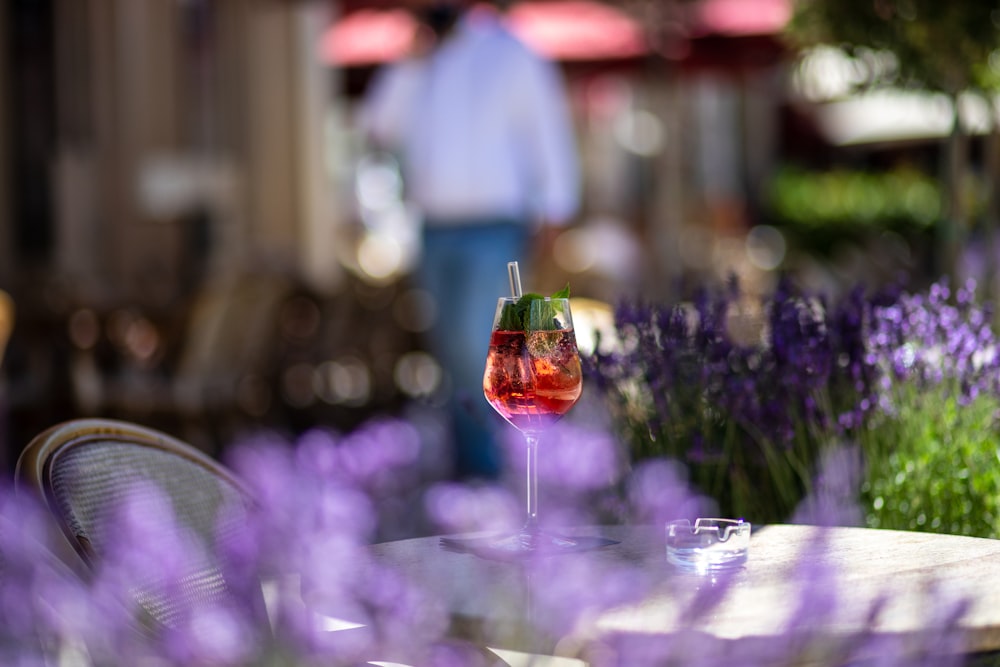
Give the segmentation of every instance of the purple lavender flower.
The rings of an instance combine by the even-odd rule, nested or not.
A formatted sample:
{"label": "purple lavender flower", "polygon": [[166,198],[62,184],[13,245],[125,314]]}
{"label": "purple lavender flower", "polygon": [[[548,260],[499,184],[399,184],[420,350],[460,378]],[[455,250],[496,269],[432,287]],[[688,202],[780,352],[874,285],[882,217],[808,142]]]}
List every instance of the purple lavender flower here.
{"label": "purple lavender flower", "polygon": [[977,305],[974,281],[953,292],[946,283],[933,284],[925,294],[909,294],[895,287],[868,294],[859,286],[834,303],[821,295],[803,294],[784,279],[760,303],[764,318],[761,337],[735,336],[727,323],[730,315],[743,309],[748,299],[732,284],[714,294],[701,289],[689,304],[622,304],[615,310],[621,347],[612,351],[598,351],[585,360],[588,377],[608,403],[633,461],[666,456],[687,466],[692,484],[717,501],[726,515],[752,515],[759,521],[786,520],[811,487],[813,473],[825,451],[843,441],[856,440],[878,425],[900,419],[910,392],[937,392],[964,408],[984,396],[1000,397],[1000,355],[989,308]]}
{"label": "purple lavender flower", "polygon": [[[480,647],[447,638],[449,620],[446,604],[431,588],[369,558],[367,546],[376,533],[378,495],[393,487],[392,470],[413,464],[411,430],[406,424],[383,422],[344,436],[315,430],[294,443],[265,436],[234,446],[230,460],[254,491],[258,501],[248,508],[231,508],[221,518],[215,543],[189,533],[171,512],[169,500],[155,487],[136,487],[112,515],[118,543],[89,579],[60,566],[43,509],[0,488],[0,551],[6,575],[0,587],[0,657],[6,665],[42,665],[46,647],[76,648],[96,663],[173,665],[360,664],[376,659],[440,666],[490,664]],[[680,631],[668,637],[610,636],[590,654],[594,667],[678,664],[697,666],[794,664],[802,656],[826,655],[836,665],[871,656],[891,665],[946,664],[962,649],[960,625],[965,602],[942,598],[929,617],[925,642],[913,659],[912,649],[864,632],[832,640],[820,631],[842,604],[836,573],[819,540],[797,565],[791,620],[775,640],[735,644],[703,634],[699,628],[734,591],[739,579],[725,575],[701,580],[701,588],[684,609]],[[603,483],[623,490],[625,520],[661,526],[667,519],[698,516],[714,510],[713,501],[699,494],[681,463],[657,457],[624,468],[612,438],[566,426],[551,438],[550,481],[562,480],[559,491],[580,507],[559,510],[583,518]],[[531,627],[550,638],[570,637],[583,623],[619,606],[640,603],[653,587],[679,584],[655,564],[577,554],[510,565],[523,579],[525,598],[498,600],[497,604],[522,604]],[[458,530],[489,529],[496,515],[509,513],[511,522],[520,520],[521,502],[502,487],[447,484],[430,488],[425,502],[442,527]],[[843,450],[825,457],[807,518],[820,523],[841,523],[859,473],[855,451]],[[213,563],[227,583],[229,595],[209,598],[187,596],[187,581]],[[142,604],[171,606],[167,624],[136,633]],[[253,581],[264,588],[267,618],[255,615],[249,597]],[[874,620],[881,611],[877,602],[869,612]],[[593,461],[577,465],[572,453]]]}

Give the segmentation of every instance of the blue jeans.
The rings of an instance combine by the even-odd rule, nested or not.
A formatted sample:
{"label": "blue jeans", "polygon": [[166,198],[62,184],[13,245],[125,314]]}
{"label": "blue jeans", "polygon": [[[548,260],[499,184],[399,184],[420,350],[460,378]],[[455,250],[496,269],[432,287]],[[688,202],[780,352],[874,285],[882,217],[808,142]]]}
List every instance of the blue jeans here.
{"label": "blue jeans", "polygon": [[435,226],[431,220],[424,228],[423,255],[417,277],[436,302],[437,318],[430,332],[429,347],[441,364],[450,382],[449,410],[454,440],[456,474],[461,477],[480,477],[495,478],[500,472],[501,459],[494,433],[505,424],[483,397],[482,381],[492,324],[498,298],[510,294],[507,263],[515,260],[524,264],[529,237],[529,225],[520,221],[498,219],[461,225]]}

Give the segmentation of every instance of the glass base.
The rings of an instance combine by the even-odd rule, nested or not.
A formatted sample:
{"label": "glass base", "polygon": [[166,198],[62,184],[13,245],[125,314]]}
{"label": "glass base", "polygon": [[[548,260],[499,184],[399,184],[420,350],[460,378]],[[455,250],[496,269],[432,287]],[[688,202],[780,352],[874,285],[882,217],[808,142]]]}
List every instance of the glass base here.
{"label": "glass base", "polygon": [[470,537],[440,537],[441,548],[460,553],[467,553],[494,560],[514,560],[527,557],[535,557],[587,551],[619,543],[615,540],[594,536],[565,536],[539,531],[522,531],[513,534]]}

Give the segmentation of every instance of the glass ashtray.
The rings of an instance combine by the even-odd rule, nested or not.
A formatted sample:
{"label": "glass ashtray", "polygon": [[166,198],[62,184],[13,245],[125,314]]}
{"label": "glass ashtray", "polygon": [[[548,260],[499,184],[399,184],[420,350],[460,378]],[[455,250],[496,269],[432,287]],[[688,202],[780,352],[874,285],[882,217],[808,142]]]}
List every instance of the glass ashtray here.
{"label": "glass ashtray", "polygon": [[666,525],[666,554],[668,562],[677,567],[686,571],[701,573],[714,572],[740,567],[746,562],[748,553],[751,530],[751,524],[741,519],[699,518],[692,524],[687,520],[670,521]]}

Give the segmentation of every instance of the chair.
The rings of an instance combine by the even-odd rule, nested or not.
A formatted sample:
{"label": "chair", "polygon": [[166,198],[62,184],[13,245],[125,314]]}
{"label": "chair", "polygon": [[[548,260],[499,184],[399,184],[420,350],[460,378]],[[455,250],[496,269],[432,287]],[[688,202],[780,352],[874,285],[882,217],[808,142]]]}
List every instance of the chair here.
{"label": "chair", "polygon": [[[218,513],[234,504],[249,507],[256,502],[234,474],[206,454],[173,437],[153,429],[120,420],[89,418],[63,422],[35,436],[20,455],[15,470],[15,491],[38,495],[72,549],[70,566],[84,576],[95,569],[113,548],[114,532],[105,528],[117,506],[134,490],[152,481],[171,499],[178,522],[210,546],[216,538]],[[180,596],[165,597],[154,592],[155,586],[133,591],[133,597],[155,628],[172,626],[189,602],[225,600],[232,592],[218,563],[202,562],[185,578]],[[276,596],[290,594],[277,590],[280,579],[259,585],[260,599],[244,594],[230,599],[250,600],[261,627],[271,628],[265,597],[267,590]],[[463,664],[497,667],[509,664],[489,650],[466,647],[471,659]],[[347,646],[357,641],[345,634]],[[373,662],[367,664],[402,664]]]}
{"label": "chair", "polygon": [[[253,501],[248,491],[230,471],[200,451],[164,433],[132,423],[106,419],[78,419],[55,425],[32,439],[20,455],[15,470],[16,492],[34,492],[40,497],[78,557],[77,571],[91,572],[114,547],[115,531],[105,527],[127,496],[147,483],[156,484],[173,505],[176,524],[195,535],[205,546],[204,554],[211,554],[219,535],[217,522],[223,509],[250,507]],[[194,601],[221,601],[234,594],[217,563],[210,556],[193,562],[189,576],[185,576],[178,595],[167,598],[147,590],[135,590],[136,601],[153,622],[170,626],[187,604]],[[226,522],[226,531],[239,531],[239,521]],[[158,513],[150,513],[149,520],[163,522]]]}

